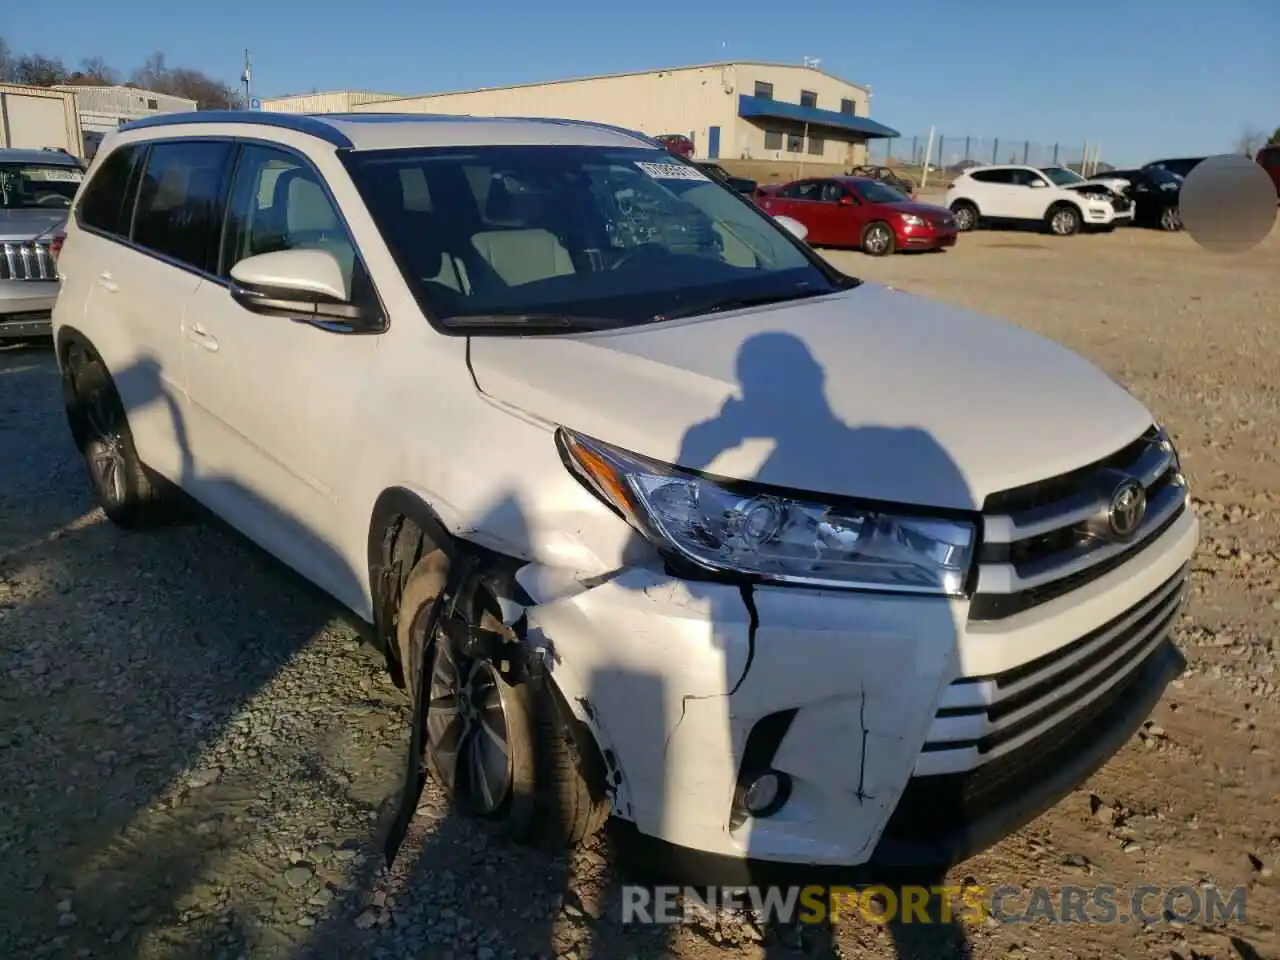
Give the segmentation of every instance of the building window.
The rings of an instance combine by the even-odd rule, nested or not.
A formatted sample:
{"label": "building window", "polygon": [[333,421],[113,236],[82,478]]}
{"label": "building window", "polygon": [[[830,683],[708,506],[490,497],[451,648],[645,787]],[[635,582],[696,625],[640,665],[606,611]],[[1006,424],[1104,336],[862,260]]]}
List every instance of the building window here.
{"label": "building window", "polygon": [[808,153],[812,155],[820,156],[824,154],[825,142],[824,138],[809,136]]}
{"label": "building window", "polygon": [[765,131],[764,144],[766,150],[781,150],[783,145],[782,133],[778,131],[770,131]]}
{"label": "building window", "polygon": [[773,84],[761,81],[755,81],[754,90],[754,94],[755,98],[773,100]]}
{"label": "building window", "polygon": [[856,115],[855,103],[853,99],[841,99],[840,112],[846,115]]}
{"label": "building window", "polygon": [[813,108],[817,108],[817,93],[812,91],[802,90],[800,93],[800,104],[802,107]]}
{"label": "building window", "polygon": [[152,110],[158,110],[158,100],[153,98],[147,100],[147,109]]}
{"label": "building window", "polygon": [[799,153],[803,152],[804,138],[802,134],[788,134],[786,149],[788,153]]}

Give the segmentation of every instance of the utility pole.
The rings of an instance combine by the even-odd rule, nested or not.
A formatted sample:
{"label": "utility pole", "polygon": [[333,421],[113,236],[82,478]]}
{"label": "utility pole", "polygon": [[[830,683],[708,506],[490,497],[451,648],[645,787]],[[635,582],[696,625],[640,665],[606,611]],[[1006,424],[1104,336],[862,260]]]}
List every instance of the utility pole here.
{"label": "utility pole", "polygon": [[251,66],[249,50],[246,48],[244,52],[244,67],[241,79],[244,89],[244,105],[245,109],[250,109],[252,104],[251,87]]}

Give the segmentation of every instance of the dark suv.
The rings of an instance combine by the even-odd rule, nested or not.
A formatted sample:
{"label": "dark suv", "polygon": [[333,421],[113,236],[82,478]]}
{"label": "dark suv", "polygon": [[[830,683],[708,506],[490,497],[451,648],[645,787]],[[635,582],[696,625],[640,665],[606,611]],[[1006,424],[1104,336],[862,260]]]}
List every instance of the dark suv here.
{"label": "dark suv", "polygon": [[1207,158],[1197,157],[1195,158],[1180,158],[1159,160],[1150,162],[1141,167],[1145,172],[1153,169],[1162,170],[1172,174],[1184,180],[1188,173]]}
{"label": "dark suv", "polygon": [[1258,150],[1254,159],[1269,175],[1276,188],[1278,201],[1280,198],[1280,143],[1266,145]]}

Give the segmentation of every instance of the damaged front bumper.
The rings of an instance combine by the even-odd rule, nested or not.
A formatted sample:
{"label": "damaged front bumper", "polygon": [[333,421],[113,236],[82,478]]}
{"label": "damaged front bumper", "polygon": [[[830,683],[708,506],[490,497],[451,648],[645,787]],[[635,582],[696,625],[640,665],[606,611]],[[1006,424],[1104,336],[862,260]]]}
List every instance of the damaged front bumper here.
{"label": "damaged front bumper", "polygon": [[[661,848],[707,884],[756,881],[773,868],[829,868],[849,875],[944,869],[1001,839],[1051,806],[1103,764],[1139,727],[1183,663],[1168,638],[1199,527],[1189,515],[1140,557],[1077,591],[999,622],[971,625],[967,601],[685,581],[645,568],[631,568],[598,582],[548,588],[533,566],[517,577],[536,603],[527,609],[527,642],[546,649],[551,677],[600,745],[614,787],[614,813],[628,835]],[[740,804],[745,783],[767,772],[781,774],[789,788],[781,805],[766,816],[749,816]],[[990,705],[973,706],[982,690]]]}

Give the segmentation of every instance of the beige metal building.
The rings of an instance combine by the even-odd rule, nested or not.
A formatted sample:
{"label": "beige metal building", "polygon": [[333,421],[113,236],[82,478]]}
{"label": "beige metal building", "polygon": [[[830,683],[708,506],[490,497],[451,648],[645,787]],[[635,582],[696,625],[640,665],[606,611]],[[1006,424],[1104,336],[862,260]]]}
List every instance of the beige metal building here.
{"label": "beige metal building", "polygon": [[261,99],[260,108],[265,111],[299,114],[313,114],[353,112],[368,104],[380,101],[399,99],[401,94],[364,91],[328,91]]}
{"label": "beige metal building", "polygon": [[92,157],[105,134],[128,122],[157,114],[194,111],[198,108],[195,100],[122,85],[56,85],[53,89],[73,94],[76,99],[76,108],[83,133],[85,156]]}
{"label": "beige metal building", "polygon": [[74,95],[60,90],[13,84],[0,84],[0,147],[8,147],[30,149],[51,148],[61,149],[78,156],[83,152],[82,136]]}
{"label": "beige metal building", "polygon": [[261,109],[285,112],[389,112],[553,117],[606,122],[652,135],[681,134],[692,139],[697,157],[785,161],[803,158],[806,163],[844,166],[864,161],[868,139],[898,136],[897,131],[869,119],[870,90],[811,67],[759,62],[731,62],[459,92],[403,97],[385,94],[343,92],[263,100]]}

